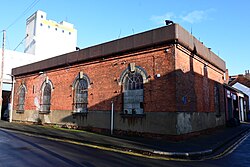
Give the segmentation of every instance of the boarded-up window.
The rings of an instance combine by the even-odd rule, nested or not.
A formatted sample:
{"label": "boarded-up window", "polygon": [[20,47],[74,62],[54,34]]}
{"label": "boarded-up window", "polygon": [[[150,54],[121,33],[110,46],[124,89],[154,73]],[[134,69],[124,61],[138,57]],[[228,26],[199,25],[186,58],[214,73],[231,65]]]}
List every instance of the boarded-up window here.
{"label": "boarded-up window", "polygon": [[18,105],[18,112],[24,112],[25,97],[25,87],[23,86],[21,86],[19,94]]}
{"label": "boarded-up window", "polygon": [[51,98],[51,85],[49,83],[45,83],[45,85],[43,91],[42,104],[41,108],[42,106],[42,112],[50,112]]}
{"label": "boarded-up window", "polygon": [[80,78],[82,79],[78,79],[77,83],[76,81],[75,90],[75,112],[87,112],[88,96],[88,83],[86,79],[84,78]]}
{"label": "boarded-up window", "polygon": [[126,76],[125,77],[123,96],[123,103],[124,107],[123,108],[124,114],[143,114],[143,79],[142,75],[138,72],[128,72]]}

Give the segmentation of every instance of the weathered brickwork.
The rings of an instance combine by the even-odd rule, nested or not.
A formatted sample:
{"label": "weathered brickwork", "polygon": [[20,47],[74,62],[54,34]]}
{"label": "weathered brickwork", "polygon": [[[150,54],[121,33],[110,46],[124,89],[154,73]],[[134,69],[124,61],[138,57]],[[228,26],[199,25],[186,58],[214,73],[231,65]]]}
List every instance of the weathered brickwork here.
{"label": "weathered brickwork", "polygon": [[[149,78],[149,82],[145,84],[145,100],[144,98],[146,112],[161,111],[174,111],[174,106],[170,104],[175,102],[170,100],[166,108],[166,104],[161,102],[165,99],[170,99],[174,96],[175,88],[172,80],[175,78],[167,75],[174,70],[174,58],[172,53],[165,53],[164,49],[160,49],[153,52],[149,51],[145,53],[125,55],[121,58],[102,60],[90,63],[84,63],[79,65],[67,67],[50,71],[47,71],[42,74],[37,74],[23,78],[16,78],[16,91],[22,82],[26,85],[27,89],[25,110],[36,110],[35,101],[40,103],[41,91],[41,85],[46,80],[46,76],[53,84],[51,104],[51,110],[72,110],[73,96],[72,84],[79,73],[81,71],[89,77],[91,81],[91,84],[88,90],[89,92],[89,105],[88,103],[89,110],[100,110],[100,105],[102,110],[110,110],[110,102],[113,100],[116,104],[116,111],[122,111],[122,86],[118,84],[121,73],[128,67],[128,64],[132,62],[146,70]],[[162,88],[169,90],[169,91],[162,95]],[[156,79],[156,74],[159,74],[163,77]],[[17,97],[15,103],[18,104]],[[151,105],[151,103],[156,103],[156,105]]]}
{"label": "weathered brickwork", "polygon": [[[19,87],[24,84],[26,88],[24,112],[13,112],[13,120],[18,121],[25,121],[36,122],[39,118],[44,123],[62,124],[71,123],[81,128],[109,130],[110,126],[110,118],[111,104],[113,101],[114,107],[114,128],[117,133],[124,132],[129,132],[145,134],[176,135],[189,133],[219,126],[224,124],[224,105],[219,105],[220,109],[221,115],[217,117],[215,107],[215,85],[219,86],[220,103],[223,104],[223,90],[221,85],[223,82],[223,71],[203,58],[194,51],[174,42],[167,42],[160,45],[146,46],[142,49],[138,49],[87,60],[81,62],[43,70],[16,76],[14,107],[14,111],[18,111],[19,97]],[[138,68],[143,69],[144,78],[143,79],[143,101],[140,105],[144,113],[134,115],[124,114],[123,108],[125,87],[122,83],[122,74],[127,70],[132,68],[133,64]],[[75,92],[75,82],[81,74],[89,78],[87,93],[87,113],[72,113],[75,111],[74,100],[76,96]],[[41,108],[43,92],[42,87],[43,83],[51,83],[50,112],[42,114],[38,112]],[[76,54],[72,52],[72,57]]]}
{"label": "weathered brickwork", "polygon": [[[178,73],[176,85],[177,89],[177,103],[180,107],[180,111],[187,111],[210,112],[214,112],[214,87],[216,83],[222,84],[223,80],[222,78],[224,73],[223,72],[207,62],[198,58],[197,56],[184,50],[186,49],[179,47],[176,56],[176,72]],[[220,94],[221,98],[219,99],[223,99],[223,92],[221,86],[220,90],[221,90]],[[223,105],[221,105],[221,110],[223,110]]]}

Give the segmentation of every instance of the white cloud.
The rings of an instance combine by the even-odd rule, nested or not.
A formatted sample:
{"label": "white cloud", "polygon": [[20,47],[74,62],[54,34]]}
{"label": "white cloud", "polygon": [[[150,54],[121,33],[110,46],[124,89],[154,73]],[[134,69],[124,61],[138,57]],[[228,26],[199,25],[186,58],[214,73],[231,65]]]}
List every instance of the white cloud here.
{"label": "white cloud", "polygon": [[159,16],[153,16],[149,19],[152,21],[156,23],[157,24],[165,24],[165,20],[172,20],[177,16],[173,15],[175,14],[170,12],[163,15]]}
{"label": "white cloud", "polygon": [[204,20],[210,19],[209,15],[210,13],[215,11],[215,9],[210,9],[206,10],[196,10],[188,13],[184,16],[180,16],[180,18],[184,21],[191,23],[191,24],[200,22]]}
{"label": "white cloud", "polygon": [[193,24],[194,23],[201,22],[201,21],[206,19],[206,12],[204,11],[199,11],[195,10],[197,11],[193,11],[184,16],[181,17],[182,20]]}
{"label": "white cloud", "polygon": [[159,16],[152,16],[150,20],[156,23],[157,24],[164,24],[164,21],[167,20],[171,20],[175,22],[180,21],[191,23],[191,24],[198,23],[205,20],[211,19],[211,17],[209,17],[209,14],[215,11],[215,9],[209,9],[205,10],[195,10],[185,14],[186,15],[181,15],[179,16],[171,12],[169,12],[163,15]]}

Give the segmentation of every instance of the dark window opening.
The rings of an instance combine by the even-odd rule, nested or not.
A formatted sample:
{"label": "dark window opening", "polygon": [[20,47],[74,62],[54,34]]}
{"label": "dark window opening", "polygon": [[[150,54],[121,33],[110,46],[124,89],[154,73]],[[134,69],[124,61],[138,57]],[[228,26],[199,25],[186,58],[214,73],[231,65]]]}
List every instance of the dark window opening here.
{"label": "dark window opening", "polygon": [[144,102],[140,102],[140,108],[144,109],[142,108],[144,108],[143,103]]}
{"label": "dark window opening", "polygon": [[215,108],[216,116],[221,116],[220,105],[220,94],[218,85],[217,84],[214,88],[214,98]]}

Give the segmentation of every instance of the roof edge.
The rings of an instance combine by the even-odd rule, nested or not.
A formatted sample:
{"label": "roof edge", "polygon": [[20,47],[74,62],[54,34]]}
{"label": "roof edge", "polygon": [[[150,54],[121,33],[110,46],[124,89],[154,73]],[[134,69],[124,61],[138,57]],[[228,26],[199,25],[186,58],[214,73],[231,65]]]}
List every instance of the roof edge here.
{"label": "roof edge", "polygon": [[191,51],[197,50],[198,55],[210,63],[214,65],[220,69],[224,71],[226,70],[225,62],[206,47],[191,34],[188,32],[178,24],[171,24],[170,26],[165,26],[126,37],[108,42],[100,44],[69,53],[61,55],[48,59],[23,66],[12,69],[12,75],[22,75],[29,74],[33,72],[42,71],[47,69],[51,69],[63,66],[67,66],[69,64],[74,64],[79,63],[85,61],[90,61],[94,59],[103,58],[108,56],[137,50],[155,46],[170,42],[174,43],[177,41],[186,46]]}

